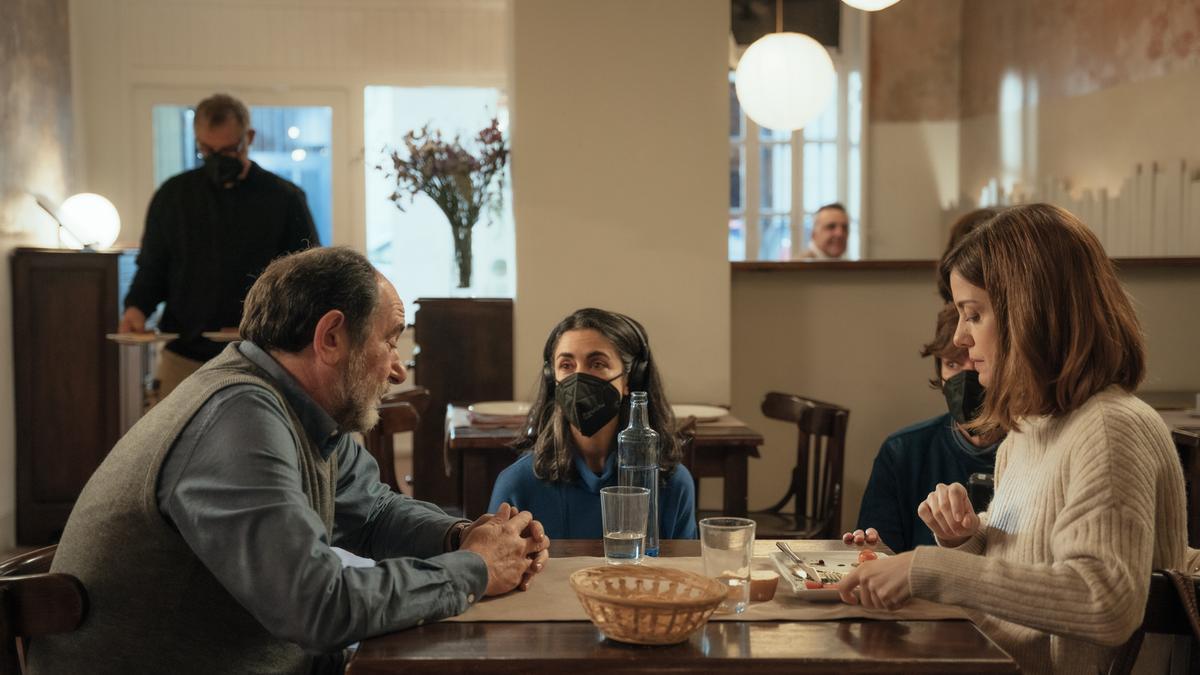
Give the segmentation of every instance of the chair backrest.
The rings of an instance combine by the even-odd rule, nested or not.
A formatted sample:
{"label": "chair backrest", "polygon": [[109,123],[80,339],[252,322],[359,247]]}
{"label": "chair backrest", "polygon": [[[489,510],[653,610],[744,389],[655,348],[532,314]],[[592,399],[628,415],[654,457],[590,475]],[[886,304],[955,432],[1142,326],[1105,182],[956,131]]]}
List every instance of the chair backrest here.
{"label": "chair backrest", "polygon": [[841,496],[844,466],[844,452],[849,410],[837,405],[786,393],[769,392],[760,406],[765,417],[795,423],[798,431],[797,458],[793,473],[794,508],[797,518],[806,517],[811,521],[824,524],[818,538],[835,538],[840,534]]}
{"label": "chair backrest", "polygon": [[376,460],[379,466],[381,480],[398,492],[402,492],[394,467],[394,434],[416,430],[422,415],[429,404],[430,396],[429,390],[423,387],[415,388],[392,394],[384,398],[379,406],[380,420],[376,426],[364,435],[365,447]]}
{"label": "chair backrest", "polygon": [[12,576],[0,579],[0,675],[19,675],[23,670],[22,662],[25,649],[25,641],[31,638],[75,630],[82,622],[87,612],[87,596],[82,584],[76,577],[66,574],[55,573]]}
{"label": "chair backrest", "polygon": [[1151,582],[1142,624],[1126,643],[1119,648],[1117,655],[1109,670],[1109,675],[1127,675],[1132,672],[1145,634],[1193,635],[1190,648],[1192,665],[1187,672],[1198,672],[1195,667],[1200,666],[1200,619],[1197,615],[1196,597],[1200,594],[1200,576],[1185,575],[1179,572],[1169,572],[1175,579],[1162,571],[1154,571],[1151,576]]}
{"label": "chair backrest", "polygon": [[56,551],[57,545],[50,545],[10,557],[0,563],[0,577],[48,573]]}

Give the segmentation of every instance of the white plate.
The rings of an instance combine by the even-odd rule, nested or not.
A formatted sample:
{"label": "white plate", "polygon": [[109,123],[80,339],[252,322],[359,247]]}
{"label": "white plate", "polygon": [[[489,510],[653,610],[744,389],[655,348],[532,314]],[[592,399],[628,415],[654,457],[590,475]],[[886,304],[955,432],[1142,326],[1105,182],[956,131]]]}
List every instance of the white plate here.
{"label": "white plate", "polygon": [[227,331],[207,331],[201,333],[202,337],[215,342],[229,342],[237,340],[241,337],[237,332]]}
{"label": "white plate", "polygon": [[[859,550],[811,552],[796,552],[805,563],[808,572],[835,572],[841,574],[847,574],[859,564],[857,560]],[[781,551],[774,551],[769,554],[772,561],[780,572],[781,576],[788,581],[797,597],[813,601],[838,601],[840,597],[836,589],[807,589],[802,578],[793,573],[797,566]],[[876,551],[878,558],[887,558],[888,554]]]}
{"label": "white plate", "polygon": [[676,404],[671,406],[674,414],[677,419],[683,419],[690,416],[695,417],[698,422],[707,422],[716,421],[730,413],[727,409],[715,406],[692,404]]}
{"label": "white plate", "polygon": [[174,333],[166,333],[150,332],[148,333],[112,333],[106,334],[106,338],[118,344],[125,345],[140,345],[153,343],[170,341],[178,338],[180,334]]}
{"label": "white plate", "polygon": [[841,601],[837,589],[809,589],[805,587],[804,580],[793,572],[798,567],[781,552],[770,552],[769,557],[781,576],[781,583],[785,583],[790,586],[794,595],[803,600],[818,602],[834,602]]}
{"label": "white plate", "polygon": [[530,410],[531,404],[527,402],[515,401],[485,401],[468,406],[468,411],[476,416],[483,417],[515,417],[526,416]]}

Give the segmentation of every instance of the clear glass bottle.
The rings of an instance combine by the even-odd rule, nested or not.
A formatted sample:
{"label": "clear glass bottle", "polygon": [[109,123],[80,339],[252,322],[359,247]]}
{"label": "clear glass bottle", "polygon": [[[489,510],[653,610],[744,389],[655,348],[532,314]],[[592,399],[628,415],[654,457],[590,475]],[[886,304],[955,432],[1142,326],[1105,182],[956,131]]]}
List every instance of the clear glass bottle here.
{"label": "clear glass bottle", "polygon": [[659,552],[659,471],[658,458],[660,443],[659,434],[650,427],[648,419],[648,398],[646,392],[632,392],[631,397],[631,407],[628,426],[618,434],[618,481],[621,486],[644,487],[650,489],[650,501],[644,549],[646,555],[657,556]]}

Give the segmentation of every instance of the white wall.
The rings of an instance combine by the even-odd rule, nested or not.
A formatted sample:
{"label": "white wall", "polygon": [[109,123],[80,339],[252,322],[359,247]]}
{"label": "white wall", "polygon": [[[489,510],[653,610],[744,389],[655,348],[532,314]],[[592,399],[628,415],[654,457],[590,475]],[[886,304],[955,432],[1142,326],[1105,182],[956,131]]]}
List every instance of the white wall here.
{"label": "white wall", "polygon": [[520,0],[513,5],[512,78],[513,195],[517,231],[516,396],[530,396],[542,361],[541,350],[549,330],[571,310],[590,305],[626,312],[644,323],[673,401],[727,402],[730,388],[730,293],[726,235],[728,204],[726,131],[728,123],[726,70],[729,22],[728,3],[723,0],[605,0]]}
{"label": "white wall", "polygon": [[84,164],[83,188],[109,196],[124,219],[120,244],[136,246],[140,240],[145,210],[154,188],[150,108],[156,103],[193,104],[214,91],[229,91],[252,105],[323,105],[333,107],[333,243],[364,249],[364,160],[373,167],[378,148],[363,149],[363,87],[372,84],[403,86],[461,85],[503,87],[506,74],[507,8],[506,0],[239,0],[71,0],[71,36]]}
{"label": "white wall", "polygon": [[959,192],[959,122],[955,120],[910,122],[874,122],[869,125],[870,160],[867,164],[867,193],[870,197],[868,214],[864,224],[869,230],[869,247],[864,257],[871,259],[930,259],[939,257],[945,245],[948,226],[945,210],[957,203]]}

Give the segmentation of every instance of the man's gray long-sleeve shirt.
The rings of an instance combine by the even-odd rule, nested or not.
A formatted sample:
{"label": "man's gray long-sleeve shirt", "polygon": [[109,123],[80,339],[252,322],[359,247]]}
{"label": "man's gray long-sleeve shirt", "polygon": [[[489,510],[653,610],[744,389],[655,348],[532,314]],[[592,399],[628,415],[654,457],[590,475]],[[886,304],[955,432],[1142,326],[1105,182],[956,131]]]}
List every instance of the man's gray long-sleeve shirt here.
{"label": "man's gray long-sleeve shirt", "polygon": [[[223,586],[271,633],[312,651],[327,652],[363,638],[459,614],[485,594],[488,572],[482,557],[470,552],[443,553],[449,527],[460,521],[431,504],[396,494],[380,481],[376,461],[348,434],[339,433],[333,420],[271,356],[250,342],[241,342],[237,349],[276,381],[309,437],[325,456],[338,453],[333,541],[304,493],[288,414],[268,391],[253,385],[237,385],[221,390],[200,408],[163,461],[157,491],[159,509]],[[331,544],[379,561],[372,568],[343,568]]]}

